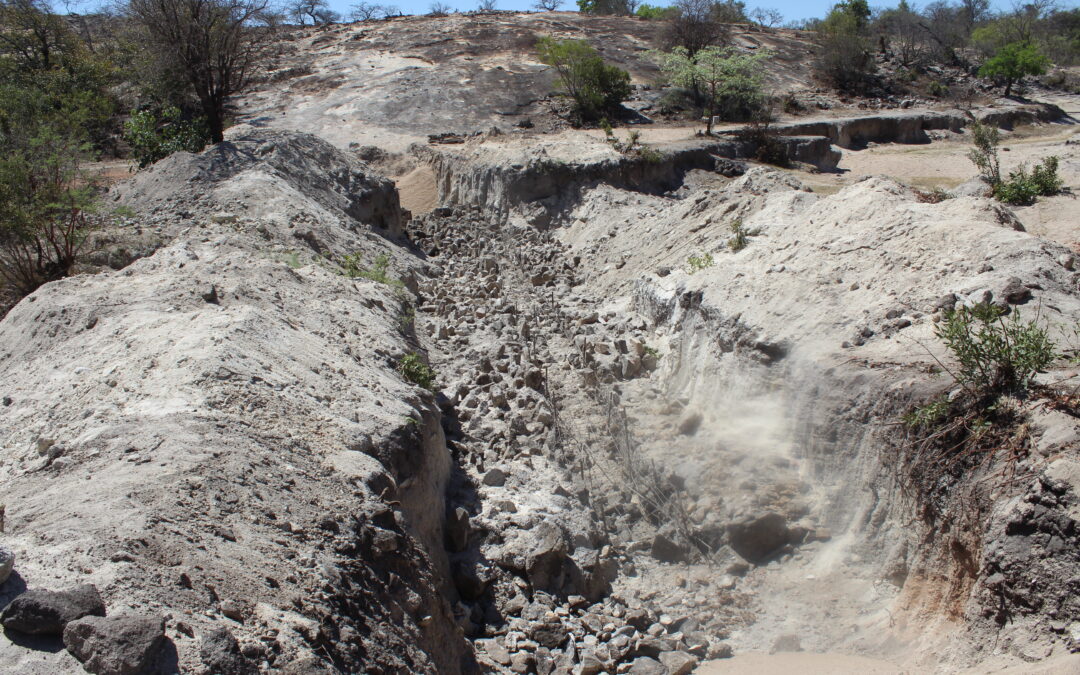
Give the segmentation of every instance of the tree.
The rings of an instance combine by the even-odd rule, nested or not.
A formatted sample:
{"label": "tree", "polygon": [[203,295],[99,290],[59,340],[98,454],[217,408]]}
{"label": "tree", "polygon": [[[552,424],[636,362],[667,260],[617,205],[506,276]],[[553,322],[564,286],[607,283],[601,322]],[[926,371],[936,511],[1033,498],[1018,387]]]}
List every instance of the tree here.
{"label": "tree", "polygon": [[770,8],[756,8],[750,12],[749,17],[762,27],[767,28],[772,28],[783,24],[783,14],[778,10]]}
{"label": "tree", "polygon": [[444,17],[450,14],[454,10],[451,6],[438,0],[437,0],[429,5],[429,9],[428,16],[437,17]]}
{"label": "tree", "polygon": [[580,12],[587,14],[598,15],[632,15],[639,5],[638,0],[577,0],[577,4]]}
{"label": "tree", "polygon": [[556,40],[550,37],[543,37],[536,43],[540,61],[555,68],[562,86],[575,103],[575,113],[580,121],[595,120],[604,112],[613,112],[631,93],[629,73],[614,66],[608,65],[588,43],[578,40]]}
{"label": "tree", "polygon": [[351,6],[349,17],[355,21],[366,21],[379,17],[383,9],[381,5],[365,2],[361,2]]}
{"label": "tree", "polygon": [[677,0],[672,7],[675,16],[670,21],[664,38],[665,46],[671,48],[683,46],[692,56],[704,48],[720,44],[726,40],[727,34],[726,27],[717,20],[713,0]]}
{"label": "tree", "polygon": [[228,98],[244,89],[259,62],[261,42],[258,27],[266,18],[267,0],[129,0],[128,13],[133,20],[144,26],[154,41],[154,47],[163,51],[183,72],[200,104],[208,125],[212,143],[223,142]]}
{"label": "tree", "polygon": [[316,25],[332,23],[340,19],[340,15],[329,7],[327,0],[294,0],[288,7],[288,14],[300,25],[305,25],[309,19],[312,25]]}
{"label": "tree", "polygon": [[108,92],[113,80],[110,66],[92,53],[62,18],[52,13],[46,4],[32,0],[7,0],[0,2],[0,285],[6,298],[3,305],[35,290],[41,284],[69,275],[74,266],[89,226],[85,213],[93,201],[89,181],[79,167],[94,147],[106,137],[115,103]]}
{"label": "tree", "polygon": [[886,10],[881,13],[876,22],[877,27],[884,35],[889,37],[895,48],[896,55],[903,66],[910,67],[921,61],[924,53],[925,31],[921,25],[921,18],[917,12],[913,11],[905,0],[901,0],[897,8]]}
{"label": "tree", "polygon": [[817,28],[818,53],[815,66],[820,76],[834,86],[843,91],[857,91],[863,88],[873,68],[873,62],[866,37],[866,28],[870,13],[866,0],[846,0],[837,4]]}
{"label": "tree", "polygon": [[677,11],[671,7],[667,7],[650,5],[646,3],[642,3],[635,11],[636,16],[649,20],[665,20],[673,18]]}
{"label": "tree", "polygon": [[753,117],[765,107],[766,98],[762,90],[764,72],[762,62],[771,57],[767,51],[750,54],[743,54],[729,47],[708,47],[693,55],[683,47],[676,47],[671,52],[655,54],[661,68],[672,84],[701,92],[705,107],[704,114],[707,119],[707,134],[711,135],[713,115],[718,115],[727,119],[748,119]]}
{"label": "tree", "polygon": [[1013,42],[1002,47],[995,56],[988,60],[978,71],[979,77],[988,77],[1003,81],[1005,85],[1004,96],[1010,96],[1012,86],[1025,76],[1044,74],[1049,66],[1049,60],[1033,43]]}
{"label": "tree", "polygon": [[484,12],[496,11],[496,0],[479,0],[477,7],[477,11]]}
{"label": "tree", "polygon": [[559,7],[563,4],[563,0],[536,0],[536,1],[532,8],[538,11],[545,11],[552,12],[557,11]]}

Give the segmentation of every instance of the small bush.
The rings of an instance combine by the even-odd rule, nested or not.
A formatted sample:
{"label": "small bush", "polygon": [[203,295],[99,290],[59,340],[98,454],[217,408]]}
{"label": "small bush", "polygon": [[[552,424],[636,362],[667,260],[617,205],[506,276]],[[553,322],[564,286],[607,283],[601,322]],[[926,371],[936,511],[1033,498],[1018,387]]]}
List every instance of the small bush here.
{"label": "small bush", "polygon": [[1028,205],[1034,202],[1038,196],[1051,196],[1059,193],[1062,188],[1062,182],[1057,172],[1059,159],[1055,156],[1050,156],[1037,165],[1029,173],[1023,164],[1016,171],[1010,172],[1008,180],[1003,181],[993,188],[994,197],[1004,203],[1015,205]]}
{"label": "small bush", "polygon": [[204,118],[186,120],[182,119],[180,110],[175,107],[167,107],[158,115],[150,111],[134,111],[124,126],[124,138],[132,147],[134,157],[138,162],[140,169],[179,151],[200,152],[210,141],[210,132]]}
{"label": "small bush", "polygon": [[940,98],[948,96],[950,92],[949,87],[941,82],[936,80],[932,80],[928,84],[926,89],[928,94],[937,98]]}
{"label": "small bush", "polygon": [[357,252],[343,257],[340,265],[346,277],[353,278],[363,278],[399,289],[403,288],[404,284],[400,279],[394,278],[389,274],[390,259],[388,255],[384,254],[377,256],[371,267],[361,267],[361,254]]}
{"label": "small bush", "polygon": [[690,256],[688,259],[688,273],[693,274],[704,269],[714,266],[714,260],[710,253],[704,253],[699,256]]}
{"label": "small bush", "polygon": [[1000,142],[1000,136],[998,128],[976,122],[972,125],[973,146],[968,155],[969,159],[975,164],[979,171],[982,179],[993,188],[1001,183],[1000,164],[997,148]]}
{"label": "small bush", "polygon": [[1044,370],[1060,356],[1054,343],[1049,337],[1048,332],[1034,321],[1024,322],[1018,309],[1005,319],[1005,310],[988,302],[948,312],[935,329],[936,336],[944,343],[958,363],[958,370],[952,374],[959,383],[982,394],[1020,391],[1026,389],[1036,374]]}
{"label": "small bush", "polygon": [[413,352],[402,356],[398,363],[397,371],[408,381],[429,390],[433,390],[436,377],[434,372],[422,359],[417,353]]}
{"label": "small bush", "polygon": [[924,405],[916,407],[902,418],[903,423],[910,428],[919,428],[928,429],[943,421],[947,418],[949,411],[949,401],[945,398],[938,398]]}

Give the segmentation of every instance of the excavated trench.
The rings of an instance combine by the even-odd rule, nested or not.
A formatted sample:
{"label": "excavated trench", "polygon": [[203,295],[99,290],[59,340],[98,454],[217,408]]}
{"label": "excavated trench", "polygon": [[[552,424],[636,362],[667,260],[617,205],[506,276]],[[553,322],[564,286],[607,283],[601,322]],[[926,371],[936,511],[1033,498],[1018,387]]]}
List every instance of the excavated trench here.
{"label": "excavated trench", "polygon": [[[584,166],[473,166],[451,156],[431,155],[444,206],[413,220],[408,231],[430,264],[417,317],[418,330],[442,385],[443,429],[458,468],[448,491],[447,539],[458,620],[485,668],[521,672],[684,672],[698,662],[749,652],[837,653],[890,659],[870,665],[956,671],[1005,652],[1025,657],[1060,653],[1060,647],[1028,649],[1021,640],[1070,645],[1068,630],[1047,637],[1033,621],[1015,623],[1004,643],[987,648],[1002,623],[986,608],[996,600],[983,549],[1009,545],[1002,524],[1009,508],[1046,488],[1068,493],[1060,483],[1031,481],[985,491],[995,467],[950,476],[935,489],[912,488],[902,414],[948,386],[927,376],[925,366],[887,351],[853,355],[825,344],[830,337],[784,330],[786,299],[763,322],[762,299],[749,290],[734,302],[723,302],[664,261],[687,252],[677,227],[662,231],[670,245],[657,246],[629,223],[679,209],[683,220],[715,221],[700,203],[750,221],[792,194],[786,213],[808,209],[813,202],[787,180],[757,169],[735,181],[716,175],[734,166],[688,151],[659,166],[630,161]],[[883,312],[886,325],[854,328],[855,345],[900,331],[926,315],[903,299],[906,310]],[[789,319],[794,331],[818,327],[808,298]],[[890,185],[874,185],[883,194],[915,201]],[[1015,565],[998,586],[1019,582],[1022,568]],[[700,227],[691,223],[685,237],[700,245]]]}

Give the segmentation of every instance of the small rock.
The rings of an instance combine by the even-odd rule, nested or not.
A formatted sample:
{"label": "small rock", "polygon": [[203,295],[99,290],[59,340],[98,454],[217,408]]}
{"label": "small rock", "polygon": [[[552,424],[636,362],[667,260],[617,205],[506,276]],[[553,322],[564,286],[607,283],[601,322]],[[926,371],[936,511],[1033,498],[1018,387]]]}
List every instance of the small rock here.
{"label": "small rock", "polygon": [[0,621],[5,628],[29,634],[60,635],[67,623],[88,616],[105,616],[106,608],[95,586],[87,584],[62,591],[53,591],[42,589],[30,590],[15,598],[0,615]]}
{"label": "small rock", "polygon": [[687,553],[684,547],[669,538],[663,534],[657,533],[654,537],[651,547],[651,555],[659,561],[673,563],[686,561],[687,557]]}
{"label": "small rock", "polygon": [[257,670],[254,664],[245,657],[236,639],[227,628],[221,627],[203,635],[199,654],[202,661],[208,670],[216,675],[253,675]]}
{"label": "small rock", "polygon": [[484,485],[495,487],[500,487],[504,485],[506,481],[506,474],[502,469],[494,468],[490,470],[483,476],[482,481]]}
{"label": "small rock", "polygon": [[165,638],[164,630],[165,618],[128,615],[120,615],[112,617],[90,616],[69,622],[63,630],[64,645],[72,655],[81,662],[86,670],[97,675],[141,675],[150,672],[158,657]]}

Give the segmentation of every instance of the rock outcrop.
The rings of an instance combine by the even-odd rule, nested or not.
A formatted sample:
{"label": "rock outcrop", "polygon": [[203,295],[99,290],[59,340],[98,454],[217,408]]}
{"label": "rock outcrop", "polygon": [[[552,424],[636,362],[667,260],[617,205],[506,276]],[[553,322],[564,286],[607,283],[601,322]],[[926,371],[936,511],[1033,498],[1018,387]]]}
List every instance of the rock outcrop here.
{"label": "rock outcrop", "polygon": [[[456,672],[468,664],[467,650],[444,591],[442,500],[451,463],[432,396],[397,372],[400,357],[417,349],[403,316],[409,291],[371,279],[346,277],[334,261],[353,254],[361,269],[385,255],[390,275],[409,278],[418,261],[400,243],[402,217],[393,185],[314,136],[276,132],[235,139],[196,156],[180,153],[160,162],[114,192],[115,204],[129,204],[137,213],[116,232],[117,240],[151,231],[161,240],[155,251],[118,271],[74,277],[46,285],[17,305],[0,324],[2,478],[6,486],[7,544],[18,556],[20,577],[33,588],[95,582],[110,607],[170,612],[165,634],[186,673],[200,670],[199,640],[226,626],[239,637],[244,660],[278,670],[323,662],[347,671],[394,670]],[[0,667],[13,672],[29,667],[17,645],[2,641]],[[82,632],[72,635],[88,663],[111,663]],[[46,658],[51,673],[80,669],[61,651]],[[14,616],[23,600],[16,599],[8,609]]]}

